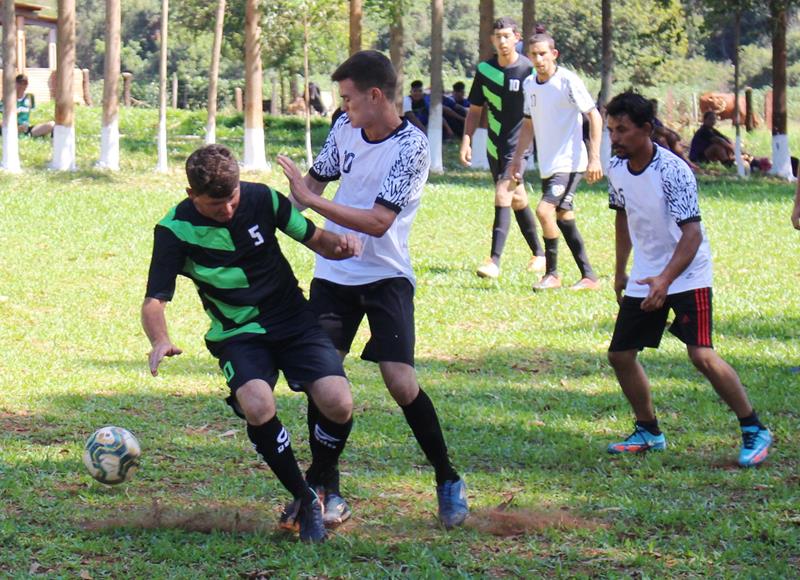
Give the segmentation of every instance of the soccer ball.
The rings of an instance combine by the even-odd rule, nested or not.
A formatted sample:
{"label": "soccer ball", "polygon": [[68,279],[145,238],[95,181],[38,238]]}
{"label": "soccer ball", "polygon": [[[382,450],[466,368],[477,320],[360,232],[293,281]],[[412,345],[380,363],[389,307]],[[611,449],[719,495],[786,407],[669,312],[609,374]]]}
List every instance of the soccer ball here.
{"label": "soccer ball", "polygon": [[102,483],[112,485],[121,483],[130,480],[138,467],[141,450],[138,440],[127,430],[116,426],[106,426],[94,432],[87,440],[83,456],[83,462],[92,477]]}

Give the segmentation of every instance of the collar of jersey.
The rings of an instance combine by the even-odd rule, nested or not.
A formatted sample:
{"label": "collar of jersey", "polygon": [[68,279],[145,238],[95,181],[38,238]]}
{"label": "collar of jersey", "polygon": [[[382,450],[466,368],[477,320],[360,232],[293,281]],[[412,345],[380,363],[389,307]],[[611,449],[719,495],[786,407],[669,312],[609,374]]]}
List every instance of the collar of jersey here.
{"label": "collar of jersey", "polygon": [[653,141],[653,154],[651,158],[645,166],[641,170],[636,172],[631,169],[629,163],[629,159],[626,165],[628,172],[632,175],[637,176],[643,174],[653,162],[656,158],[658,154],[659,145]]}
{"label": "collar of jersey", "polygon": [[382,139],[373,141],[368,138],[364,129],[361,129],[361,134],[362,138],[366,143],[373,144],[378,144],[384,142],[392,137],[398,133],[402,130],[407,127],[409,121],[405,118],[403,118],[400,125],[385,137]]}

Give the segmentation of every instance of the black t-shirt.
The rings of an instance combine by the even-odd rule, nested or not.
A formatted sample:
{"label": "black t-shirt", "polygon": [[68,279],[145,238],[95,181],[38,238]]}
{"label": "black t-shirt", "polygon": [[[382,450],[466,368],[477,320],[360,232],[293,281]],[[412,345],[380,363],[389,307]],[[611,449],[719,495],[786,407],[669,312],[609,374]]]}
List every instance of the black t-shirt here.
{"label": "black t-shirt", "polygon": [[488,133],[487,154],[496,159],[513,153],[518,142],[520,129],[522,124],[524,104],[523,81],[532,74],[533,69],[531,61],[523,55],[519,55],[515,63],[504,68],[500,66],[496,56],[479,64],[468,98],[470,104],[479,106],[488,105]]}
{"label": "black t-shirt", "polygon": [[194,282],[206,312],[211,320],[211,326],[205,337],[208,342],[217,342],[242,334],[263,334],[278,325],[291,324],[292,317],[308,306],[290,266],[280,249],[275,233],[279,229],[297,241],[305,242],[314,234],[315,225],[294,209],[286,197],[263,184],[240,182],[240,203],[231,221],[225,224],[202,216],[188,197],[178,204],[155,226],[153,251],[145,296],[167,301],[172,299],[178,274],[186,276]]}

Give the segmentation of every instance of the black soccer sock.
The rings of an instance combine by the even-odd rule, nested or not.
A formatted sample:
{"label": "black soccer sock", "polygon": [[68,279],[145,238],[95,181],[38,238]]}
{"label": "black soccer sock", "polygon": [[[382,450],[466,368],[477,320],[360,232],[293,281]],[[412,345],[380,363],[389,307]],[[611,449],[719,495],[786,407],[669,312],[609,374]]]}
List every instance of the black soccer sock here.
{"label": "black soccer sock", "polygon": [[562,220],[558,219],[557,224],[562,233],[567,244],[580,271],[582,278],[597,279],[590,264],[585,250],[585,246],[582,238],[577,228],[575,219],[567,220]]}
{"label": "black soccer sock", "polygon": [[657,419],[650,421],[641,421],[637,420],[636,425],[643,428],[653,435],[657,436],[661,434]]}
{"label": "black soccer sock", "polygon": [[499,265],[501,256],[503,252],[510,227],[510,217],[511,211],[510,207],[496,207],[493,226],[491,248],[491,258],[494,263]]}
{"label": "black soccer sock", "polygon": [[292,494],[295,499],[308,499],[312,492],[303,477],[296,460],[292,449],[289,435],[276,415],[274,418],[259,426],[247,425],[247,433],[256,450],[262,457],[288,491]]}
{"label": "black soccer sock", "polygon": [[527,206],[520,210],[514,210],[515,217],[521,232],[529,247],[534,256],[544,256],[544,251],[538,237],[535,218],[530,206]]}
{"label": "black soccer sock", "polygon": [[435,470],[437,486],[447,481],[453,481],[460,478],[450,463],[446,445],[436,411],[431,400],[425,392],[420,388],[418,396],[409,405],[400,406],[413,433],[425,455]]}
{"label": "black soccer sock", "polygon": [[543,238],[544,242],[546,262],[546,268],[545,275],[557,275],[557,270],[558,248],[559,238]]}
{"label": "black soccer sock", "polygon": [[339,493],[338,484],[338,460],[345,446],[353,424],[352,416],[345,424],[335,423],[320,413],[310,435],[310,444],[312,456],[312,463],[305,475],[310,485],[324,485],[329,492]]}
{"label": "black soccer sock", "polygon": [[755,410],[749,416],[738,419],[741,427],[757,426],[761,429],[766,429],[766,427],[761,423]]}

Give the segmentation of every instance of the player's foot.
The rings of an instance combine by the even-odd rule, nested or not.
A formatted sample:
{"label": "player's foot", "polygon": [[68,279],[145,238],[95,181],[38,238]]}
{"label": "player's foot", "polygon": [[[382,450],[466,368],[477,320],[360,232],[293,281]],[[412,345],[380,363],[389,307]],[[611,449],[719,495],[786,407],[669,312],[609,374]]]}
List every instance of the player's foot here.
{"label": "player's foot", "polygon": [[313,500],[306,502],[300,502],[299,512],[297,519],[299,523],[299,535],[301,541],[311,543],[319,543],[324,542],[327,538],[327,533],[323,521],[323,506],[318,496],[314,493]]}
{"label": "player's foot", "polygon": [[279,528],[293,532],[299,532],[299,522],[298,518],[300,506],[300,500],[294,500],[286,504],[279,518]]}
{"label": "player's foot", "polygon": [[753,467],[759,465],[767,458],[769,448],[772,442],[772,436],[770,430],[757,426],[742,427],[742,438],[743,442],[738,462],[741,467]]}
{"label": "player's foot", "polygon": [[351,510],[346,500],[337,493],[325,491],[319,493],[320,489],[317,489],[324,506],[323,515],[323,521],[326,528],[333,528],[338,526],[351,517]]}
{"label": "player's foot", "polygon": [[527,272],[544,272],[546,267],[546,260],[544,256],[532,256],[527,266]]}
{"label": "player's foot", "polygon": [[489,258],[486,262],[477,268],[476,273],[479,277],[483,278],[496,279],[499,277],[500,270],[497,264],[496,264]]}
{"label": "player's foot", "polygon": [[629,453],[643,453],[647,451],[659,451],[664,450],[666,446],[666,442],[664,434],[654,435],[643,427],[636,425],[632,434],[627,437],[624,441],[609,444],[607,449],[608,453],[614,454]]}
{"label": "player's foot", "polygon": [[533,285],[532,288],[535,291],[541,291],[553,289],[561,288],[562,284],[561,278],[557,275],[553,274],[547,274],[538,282]]}
{"label": "player's foot", "polygon": [[441,522],[446,529],[451,529],[463,523],[469,512],[467,503],[466,486],[462,478],[457,480],[445,482],[436,488],[438,503],[439,518]]}
{"label": "player's foot", "polygon": [[570,290],[578,291],[583,290],[594,290],[598,289],[600,285],[599,280],[586,277],[584,277],[574,284],[570,286]]}

